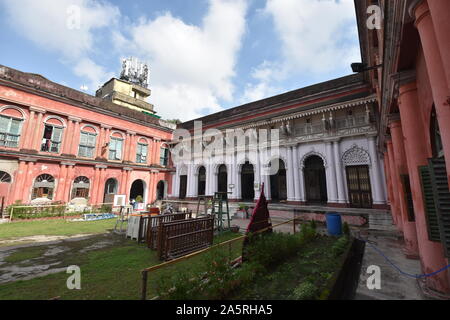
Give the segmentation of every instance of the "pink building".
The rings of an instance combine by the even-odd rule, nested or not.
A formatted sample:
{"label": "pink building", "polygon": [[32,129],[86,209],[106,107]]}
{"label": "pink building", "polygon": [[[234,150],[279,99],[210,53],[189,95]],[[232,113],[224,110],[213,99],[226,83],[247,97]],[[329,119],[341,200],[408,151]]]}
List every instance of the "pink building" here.
{"label": "pink building", "polygon": [[[432,273],[441,269],[449,264],[450,250],[450,193],[448,183],[450,176],[450,26],[448,18],[450,11],[450,0],[415,0],[381,1],[384,17],[383,29],[367,29],[367,7],[375,3],[373,0],[356,1],[363,58],[368,66],[384,65],[380,68],[370,71],[367,75],[377,94],[379,105],[379,150],[384,153],[384,161],[388,192],[393,218],[398,229],[404,235],[404,252],[408,258],[420,258],[423,273]],[[450,293],[450,272],[444,271],[427,278],[424,284],[431,292]]]}
{"label": "pink building", "polygon": [[[109,100],[92,96],[52,82],[39,75],[25,73],[0,65],[0,205],[6,206],[19,201],[24,204],[39,202],[60,202],[67,203],[76,200],[90,204],[112,203],[114,193],[126,195],[128,200],[141,196],[146,204],[165,197],[171,180],[168,159],[168,150],[165,143],[171,139],[172,129],[151,112],[144,112],[117,104]],[[129,84],[135,89],[136,84]]]}

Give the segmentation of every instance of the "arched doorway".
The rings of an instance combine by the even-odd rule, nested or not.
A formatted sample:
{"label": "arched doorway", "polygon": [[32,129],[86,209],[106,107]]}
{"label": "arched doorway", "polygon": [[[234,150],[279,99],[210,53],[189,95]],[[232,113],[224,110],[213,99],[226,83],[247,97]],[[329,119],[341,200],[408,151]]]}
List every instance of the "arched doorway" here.
{"label": "arched doorway", "polygon": [[130,189],[130,198],[129,196],[130,201],[134,199],[137,202],[144,203],[145,201],[145,186],[143,181],[139,179],[133,182]]}
{"label": "arched doorway", "polygon": [[227,169],[226,165],[223,165],[223,164],[219,166],[218,171],[218,192],[227,192],[228,190],[227,173]]}
{"label": "arched doorway", "polygon": [[87,177],[83,176],[82,176],[75,178],[73,185],[71,197],[70,201],[71,200],[75,198],[82,198],[86,199],[89,197],[90,181]]}
{"label": "arched doorway", "polygon": [[104,198],[103,202],[106,203],[113,203],[114,201],[114,195],[116,195],[117,194],[118,186],[117,180],[113,178],[111,178],[106,181],[105,185]]}
{"label": "arched doorway", "polygon": [[165,181],[159,181],[157,185],[157,200],[163,200],[165,197]]}
{"label": "arched doorway", "polygon": [[285,165],[283,160],[279,159],[270,161],[270,166],[272,167],[275,161],[278,161],[278,170],[275,174],[270,176],[270,186],[271,198],[273,202],[283,201],[287,200],[287,193],[286,174],[286,170]]}
{"label": "arched doorway", "polygon": [[312,155],[305,160],[304,165],[304,174],[305,184],[306,200],[308,203],[323,204],[327,203],[328,199],[327,195],[326,174],[323,160],[320,156]]}
{"label": "arched doorway", "polygon": [[7,203],[7,198],[11,184],[12,180],[11,176],[8,172],[0,171],[0,216]]}
{"label": "arched doorway", "polygon": [[204,166],[202,166],[199,168],[198,175],[198,196],[205,195],[206,187],[206,170]]}
{"label": "arched doorway", "polygon": [[42,174],[37,177],[33,185],[32,200],[38,199],[43,200],[52,200],[53,198],[54,193],[55,183],[54,177],[48,174]]}
{"label": "arched doorway", "polygon": [[254,197],[255,197],[254,182],[254,169],[252,163],[251,165],[248,161],[242,165],[241,174],[241,196],[243,200],[246,200],[253,201]]}

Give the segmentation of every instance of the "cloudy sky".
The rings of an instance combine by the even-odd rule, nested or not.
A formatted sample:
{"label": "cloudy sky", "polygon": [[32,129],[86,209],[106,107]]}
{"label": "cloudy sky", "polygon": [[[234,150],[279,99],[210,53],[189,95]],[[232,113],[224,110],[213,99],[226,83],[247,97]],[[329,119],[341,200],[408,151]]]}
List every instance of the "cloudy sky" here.
{"label": "cloudy sky", "polygon": [[[92,95],[100,85],[120,73],[122,57],[134,56],[150,64],[150,102],[154,104],[159,115],[166,119],[177,118],[187,120],[323,81],[350,74],[350,63],[360,61],[360,57],[353,0],[101,0],[0,0],[0,63],[26,72],[38,73],[51,80],[76,89],[86,86]],[[78,7],[80,20],[75,19]]]}

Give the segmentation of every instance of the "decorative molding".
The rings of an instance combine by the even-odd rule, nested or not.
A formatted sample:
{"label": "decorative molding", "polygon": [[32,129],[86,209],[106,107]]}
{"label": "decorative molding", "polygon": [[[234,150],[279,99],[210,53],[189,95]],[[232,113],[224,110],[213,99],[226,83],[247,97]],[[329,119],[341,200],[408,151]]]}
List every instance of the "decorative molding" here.
{"label": "decorative molding", "polygon": [[82,120],[81,118],[73,117],[74,116],[69,116],[68,118],[69,120],[75,122],[79,122],[79,124]]}
{"label": "decorative molding", "polygon": [[312,150],[305,154],[304,154],[299,163],[299,169],[303,169],[304,168],[304,164],[307,158],[308,158],[311,156],[316,156],[320,157],[323,161],[324,167],[327,168],[328,166],[326,158],[323,154],[312,149]]}
{"label": "decorative molding", "polygon": [[370,166],[372,162],[371,159],[369,152],[360,147],[355,144],[351,147],[351,148],[344,152],[344,153],[342,157],[342,162],[344,166],[359,165],[368,165]]}

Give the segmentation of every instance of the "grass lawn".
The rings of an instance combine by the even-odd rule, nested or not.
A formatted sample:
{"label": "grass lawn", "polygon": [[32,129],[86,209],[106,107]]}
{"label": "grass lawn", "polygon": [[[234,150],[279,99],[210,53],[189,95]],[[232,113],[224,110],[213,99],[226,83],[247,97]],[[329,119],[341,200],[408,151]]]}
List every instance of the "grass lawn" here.
{"label": "grass lawn", "polygon": [[22,237],[42,235],[55,236],[66,236],[80,234],[89,234],[104,233],[109,229],[113,229],[115,225],[116,219],[103,220],[87,222],[72,222],[60,219],[56,220],[25,221],[0,224],[0,240]]}
{"label": "grass lawn", "polygon": [[[156,252],[148,249],[144,244],[138,244],[133,241],[120,238],[121,243],[110,247],[84,253],[69,254],[64,261],[63,266],[78,265],[81,269],[81,290],[69,290],[66,286],[67,279],[70,275],[64,272],[57,273],[29,280],[12,282],[0,285],[0,300],[10,299],[17,300],[26,300],[49,299],[57,297],[61,299],[91,300],[98,299],[140,299],[141,279],[141,270],[147,267],[161,263],[156,257]],[[148,283],[148,297],[150,298],[156,295],[156,287],[158,283],[158,279],[168,273],[172,274],[180,272],[186,268],[197,268],[201,271],[203,262],[202,255],[195,257],[149,274]],[[35,246],[21,255],[25,259],[36,256],[43,249]],[[226,233],[215,238],[216,243],[228,240],[240,235],[233,233]],[[234,246],[232,254],[237,257],[240,253],[241,246]],[[20,257],[14,256],[12,261],[18,261]]]}

